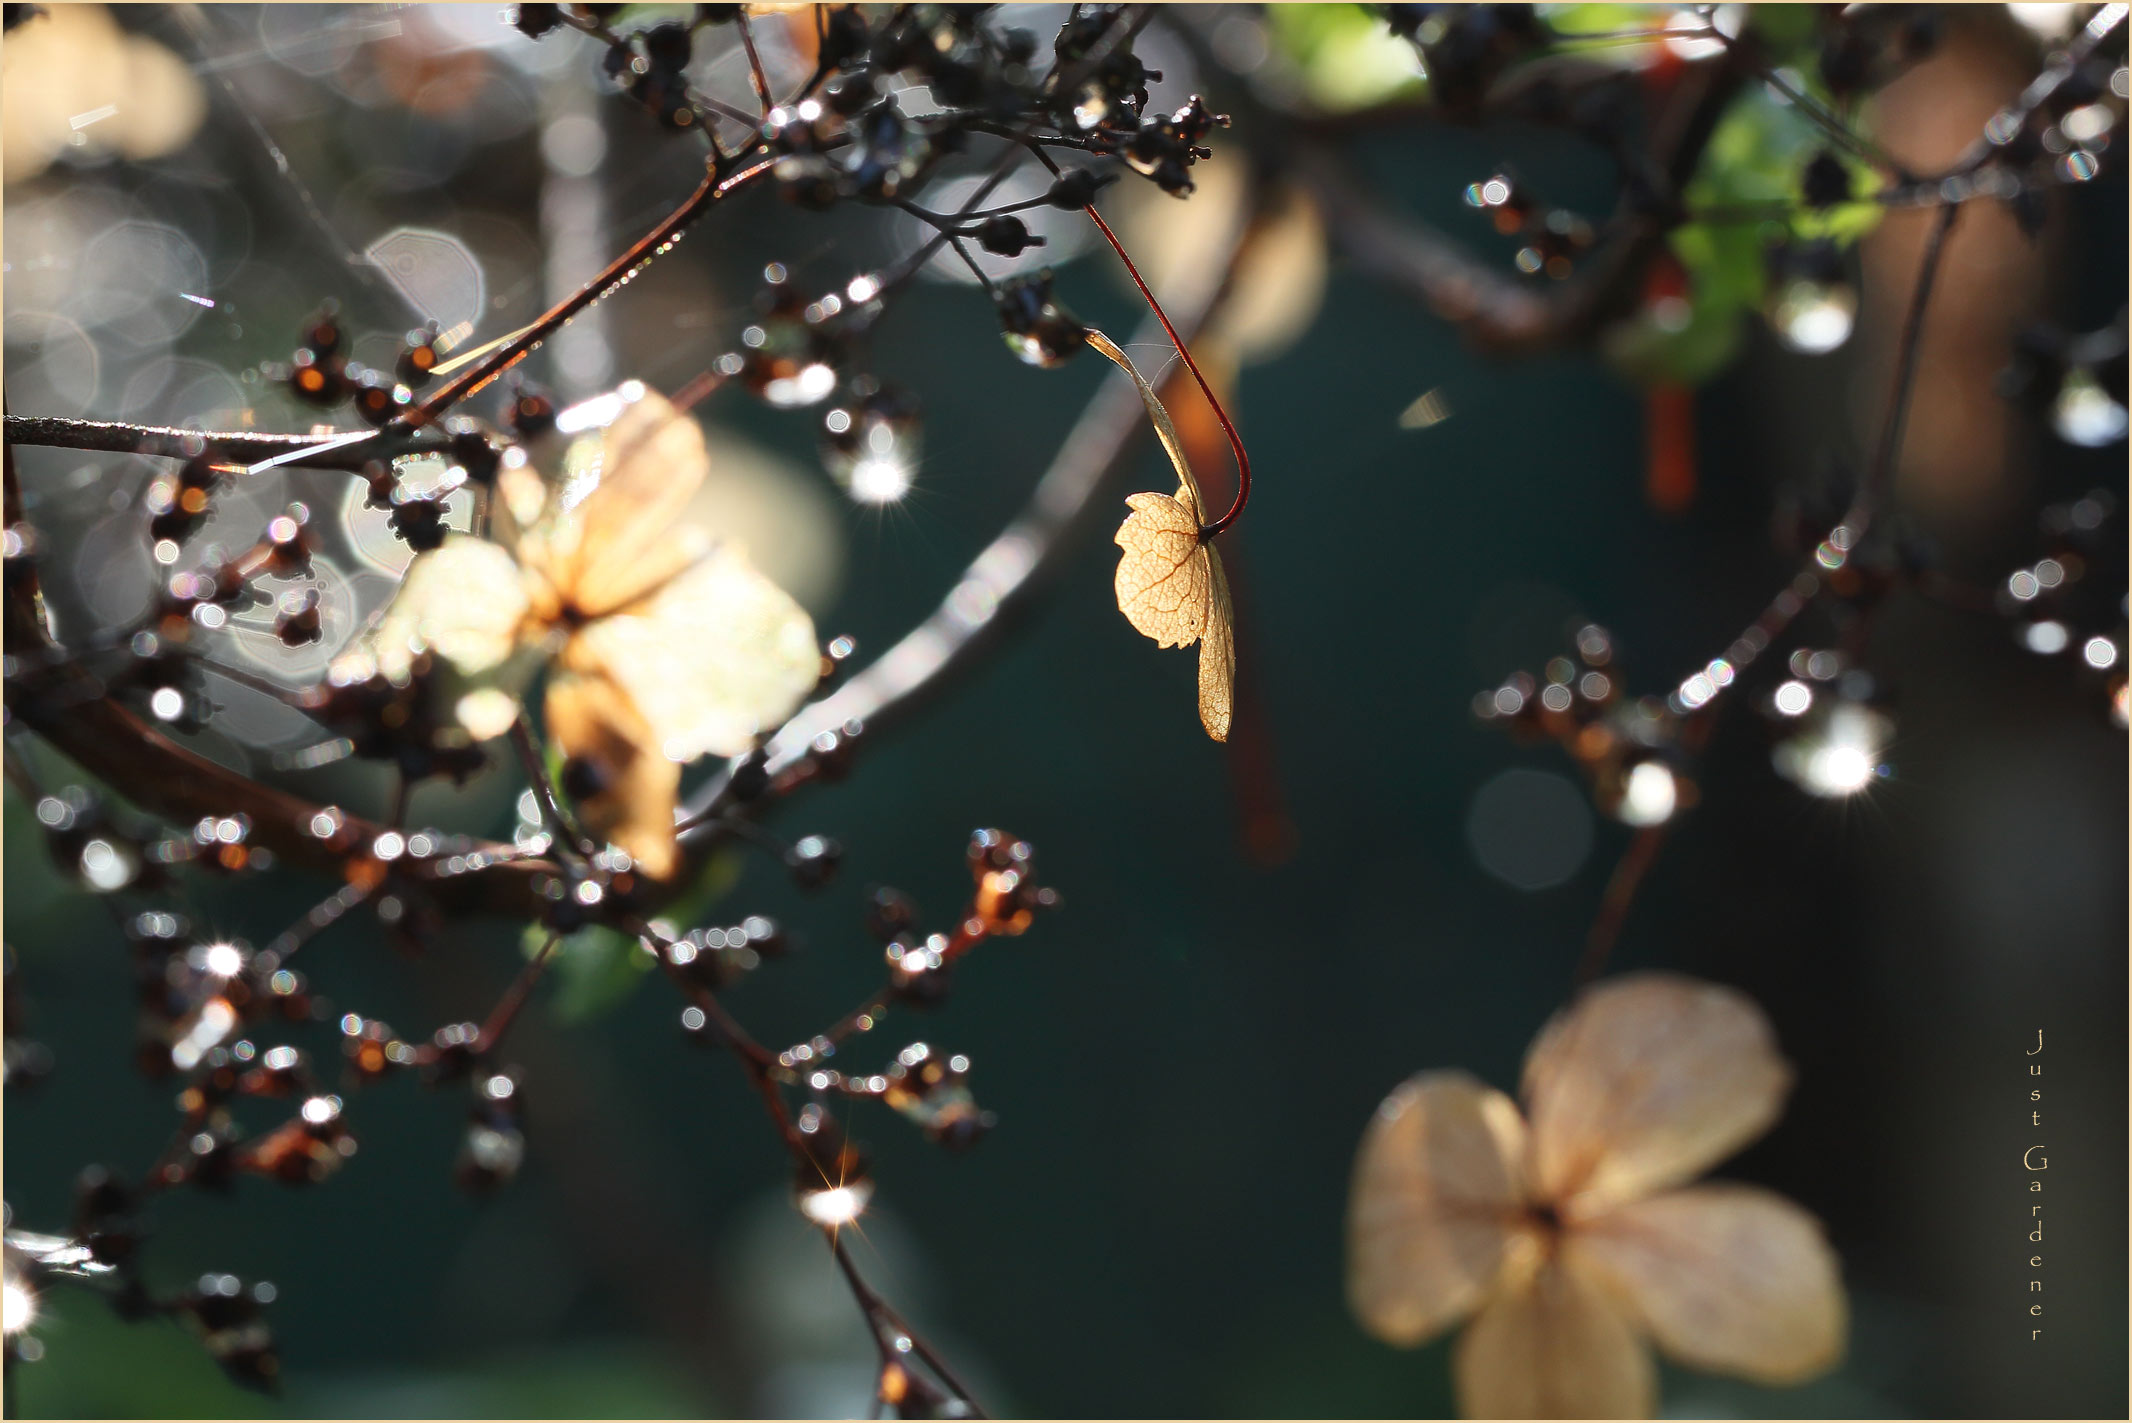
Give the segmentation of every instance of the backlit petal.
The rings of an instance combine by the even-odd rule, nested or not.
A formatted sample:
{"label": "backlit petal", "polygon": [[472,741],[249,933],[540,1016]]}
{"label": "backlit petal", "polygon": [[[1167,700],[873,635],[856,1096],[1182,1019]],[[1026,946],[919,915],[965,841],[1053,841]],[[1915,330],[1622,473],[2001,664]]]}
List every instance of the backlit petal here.
{"label": "backlit petal", "polygon": [[1688,1181],[1765,1132],[1778,1114],[1792,1074],[1777,1052],[1772,1028],[1758,1007],[1738,991],[1669,974],[1641,973],[1605,981],[1586,991],[1546,1026],[1527,1057],[1522,1091],[1531,1128],[1535,1190],[1573,1218]]}
{"label": "backlit petal", "polygon": [[1650,1418],[1656,1407],[1655,1371],[1647,1346],[1637,1336],[1623,1308],[1607,1291],[1558,1259],[1543,1264],[1528,1279],[1493,1296],[1459,1341],[1454,1356],[1454,1379],[1460,1412],[1472,1418]]}
{"label": "backlit petal", "polygon": [[1373,1114],[1357,1157],[1348,1218],[1348,1292],[1355,1313],[1372,1333],[1396,1345],[1414,1345],[1440,1332],[1472,1308],[1497,1276],[1521,1196],[1517,1169],[1524,1148],[1522,1123],[1510,1098],[1459,1071],[1421,1073],[1394,1090]]}
{"label": "backlit petal", "polygon": [[1607,1212],[1570,1231],[1568,1247],[1583,1268],[1613,1284],[1664,1351],[1686,1365],[1769,1383],[1796,1383],[1832,1368],[1843,1352],[1847,1310],[1836,1257],[1815,1218],[1796,1204],[1764,1189],[1728,1183],[1714,1183],[1673,1191]]}
{"label": "backlit petal", "polygon": [[550,677],[544,707],[548,734],[567,757],[581,762],[572,778],[590,783],[574,805],[585,829],[620,846],[653,879],[668,879],[680,865],[674,825],[681,768],[660,753],[649,725],[618,685],[604,675],[559,672]]}

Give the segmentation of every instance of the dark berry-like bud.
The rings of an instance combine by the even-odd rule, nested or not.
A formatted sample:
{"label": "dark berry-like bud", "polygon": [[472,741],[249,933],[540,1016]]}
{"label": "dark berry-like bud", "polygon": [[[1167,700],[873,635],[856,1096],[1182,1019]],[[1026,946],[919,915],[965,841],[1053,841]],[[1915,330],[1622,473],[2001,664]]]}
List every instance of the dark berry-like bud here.
{"label": "dark berry-like bud", "polygon": [[313,405],[328,407],[338,404],[347,394],[348,383],[340,363],[330,356],[320,356],[308,348],[297,353],[287,378],[289,389],[299,398]]}
{"label": "dark berry-like bud", "polygon": [[841,860],[842,848],[838,842],[827,837],[811,835],[803,838],[794,845],[786,860],[796,883],[803,889],[820,889],[832,879]]}
{"label": "dark berry-like bud", "polygon": [[839,68],[865,53],[870,41],[869,27],[864,15],[857,6],[847,4],[828,10],[825,16],[824,32],[819,48],[818,63],[829,68]]}
{"label": "dark berry-like bud", "polygon": [[554,400],[546,393],[527,386],[521,386],[507,414],[510,425],[521,439],[531,440],[553,429],[558,411]]}
{"label": "dark berry-like bud", "polygon": [[879,887],[870,894],[867,910],[867,925],[870,933],[885,942],[894,939],[915,927],[917,919],[916,905],[906,896],[893,888]]}
{"label": "dark berry-like bud", "polygon": [[1823,149],[1812,158],[1802,173],[1801,184],[1802,197],[1808,206],[1819,209],[1849,201],[1852,197],[1853,181],[1851,171],[1841,158],[1831,150]]}
{"label": "dark berry-like bud", "polygon": [[441,502],[429,499],[418,499],[393,505],[387,521],[393,533],[417,552],[427,552],[441,546],[446,533]]}
{"label": "dark berry-like bud", "polygon": [[920,1007],[933,1007],[945,1000],[951,985],[951,967],[941,950],[947,941],[939,935],[920,944],[912,935],[890,942],[885,951],[890,990],[898,1000]]}
{"label": "dark berry-like bud", "polygon": [[1002,325],[1003,336],[1010,350],[1025,363],[1047,368],[1059,365],[1076,353],[1086,341],[1086,330],[1052,295],[1052,273],[1047,269],[1038,273],[1011,279],[997,288],[996,305]]}
{"label": "dark berry-like bud", "polygon": [[316,360],[323,360],[339,352],[344,339],[344,331],[338,319],[338,304],[330,301],[321,307],[304,332],[301,344]]}
{"label": "dark berry-like bud", "polygon": [[997,215],[986,220],[980,227],[977,235],[980,246],[988,252],[1005,257],[1016,257],[1028,247],[1043,245],[1044,239],[1030,234],[1026,225],[1020,218],[1009,215]]}
{"label": "dark berry-like bud", "polygon": [[558,779],[559,785],[565,795],[575,804],[595,798],[613,788],[614,778],[607,765],[595,758],[580,755],[565,758]]}
{"label": "dark berry-like bud", "polygon": [[365,371],[356,383],[353,403],[357,414],[369,424],[381,427],[403,412],[411,402],[411,394],[407,388],[395,383],[376,372]]}
{"label": "dark berry-like bud", "polygon": [[322,634],[321,600],[317,589],[301,589],[284,594],[279,601],[275,629],[276,635],[283,644],[292,648],[317,642]]}
{"label": "dark berry-like bud", "polygon": [[642,35],[646,55],[654,72],[675,75],[687,67],[692,54],[692,36],[689,27],[676,23],[665,23],[652,28]]}
{"label": "dark berry-like bud", "polygon": [[466,1075],[471,1069],[481,1046],[480,1026],[470,1021],[441,1026],[433,1035],[425,1077],[432,1084],[458,1079]]}
{"label": "dark berry-like bud", "polygon": [[501,463],[501,453],[481,428],[470,421],[455,419],[450,426],[450,453],[454,462],[465,471],[467,481],[479,485],[493,484]]}
{"label": "dark berry-like bud", "polygon": [[1063,174],[1053,183],[1047,195],[1047,200],[1052,206],[1069,210],[1080,210],[1090,206],[1105,180],[1089,169],[1073,169]]}
{"label": "dark berry-like bud", "polygon": [[561,24],[560,5],[551,3],[524,3],[515,6],[512,22],[518,30],[529,38],[537,39],[552,31]]}
{"label": "dark berry-like bud", "polygon": [[457,1185],[473,1194],[486,1194],[511,1181],[524,1160],[525,1144],[520,1120],[519,1085],[513,1072],[487,1074],[476,1087],[476,1102],[454,1173]]}
{"label": "dark berry-like bud", "polygon": [[436,346],[438,332],[434,326],[414,329],[408,333],[395,363],[395,373],[401,383],[412,389],[419,389],[428,382],[442,357]]}

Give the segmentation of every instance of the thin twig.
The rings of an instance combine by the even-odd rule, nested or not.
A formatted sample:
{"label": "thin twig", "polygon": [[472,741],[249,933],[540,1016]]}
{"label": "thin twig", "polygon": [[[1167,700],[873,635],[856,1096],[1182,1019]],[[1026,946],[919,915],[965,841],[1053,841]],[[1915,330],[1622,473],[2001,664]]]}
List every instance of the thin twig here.
{"label": "thin twig", "polygon": [[1875,454],[1843,526],[1849,527],[1854,548],[1875,510],[1887,498],[1893,484],[1921,353],[1923,325],[1947,240],[1962,208],[1950,203],[1940,209],[1926,239],[1900,338],[1893,386]]}
{"label": "thin twig", "polygon": [[763,158],[728,175],[722,162],[711,162],[700,185],[683,203],[579,290],[556,305],[520,335],[431,395],[421,406],[401,416],[386,429],[417,429],[436,419],[445,410],[484,387],[537,348],[559,327],[632,278],[642,266],[670,248],[671,244],[717,202],[768,174],[774,161]]}
{"label": "thin twig", "polygon": [[744,6],[735,18],[749,64],[750,76],[760,107],[762,116],[766,117],[773,106],[767,77],[754,40],[748,15]]}
{"label": "thin twig", "polygon": [[[46,416],[9,416],[4,420],[7,441],[28,446],[187,459],[206,453],[249,464],[312,448],[358,431],[334,431],[321,434],[270,434],[203,430]],[[386,441],[382,438],[323,451],[314,457],[291,461],[303,467],[360,473],[368,463],[386,457],[443,452],[449,448],[449,438],[440,432]]]}

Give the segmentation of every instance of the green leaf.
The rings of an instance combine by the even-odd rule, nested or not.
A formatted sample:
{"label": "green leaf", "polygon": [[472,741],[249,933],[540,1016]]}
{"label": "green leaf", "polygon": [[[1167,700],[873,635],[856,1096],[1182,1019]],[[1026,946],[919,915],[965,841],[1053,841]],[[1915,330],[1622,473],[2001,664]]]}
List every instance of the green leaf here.
{"label": "green leaf", "polygon": [[1366,108],[1400,96],[1417,97],[1426,89],[1419,53],[1412,43],[1391,33],[1384,21],[1363,6],[1350,4],[1289,4],[1269,6],[1264,11],[1275,47],[1297,65],[1307,97],[1323,111],[1340,112]]}
{"label": "green leaf", "polygon": [[730,848],[712,853],[692,881],[669,900],[659,916],[685,927],[693,927],[705,922],[712,907],[729,893],[740,877],[745,857],[735,850]]}
{"label": "green leaf", "polygon": [[[595,925],[564,936],[557,945],[548,975],[556,982],[552,1002],[559,1019],[571,1022],[583,1022],[611,1012],[632,994],[655,962],[640,946],[638,941],[614,929]],[[529,958],[538,952],[552,931],[539,925],[530,925],[521,940]]]}

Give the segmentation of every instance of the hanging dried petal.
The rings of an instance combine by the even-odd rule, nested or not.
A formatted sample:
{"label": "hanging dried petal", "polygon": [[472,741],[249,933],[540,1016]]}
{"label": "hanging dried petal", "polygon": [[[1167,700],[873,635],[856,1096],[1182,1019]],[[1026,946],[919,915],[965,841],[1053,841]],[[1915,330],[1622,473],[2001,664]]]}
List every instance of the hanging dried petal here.
{"label": "hanging dried petal", "polygon": [[1180,486],[1174,497],[1144,492],[1127,498],[1132,512],[1114,537],[1123,552],[1114,583],[1119,607],[1134,627],[1164,647],[1185,646],[1200,640],[1199,707],[1203,725],[1212,739],[1226,742],[1232,715],[1235,666],[1232,607],[1217,551],[1201,535],[1204,505],[1171,421],[1159,398],[1122,350],[1100,332],[1089,331],[1088,342],[1127,373],[1136,384],[1163,445],[1178,473]]}

